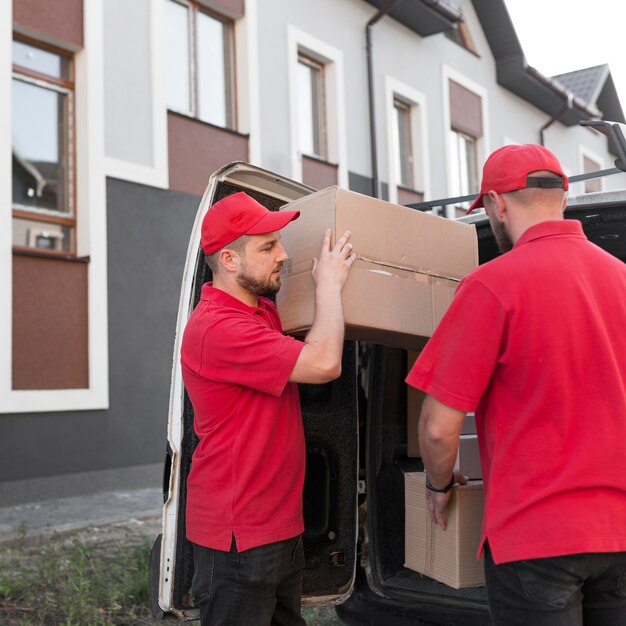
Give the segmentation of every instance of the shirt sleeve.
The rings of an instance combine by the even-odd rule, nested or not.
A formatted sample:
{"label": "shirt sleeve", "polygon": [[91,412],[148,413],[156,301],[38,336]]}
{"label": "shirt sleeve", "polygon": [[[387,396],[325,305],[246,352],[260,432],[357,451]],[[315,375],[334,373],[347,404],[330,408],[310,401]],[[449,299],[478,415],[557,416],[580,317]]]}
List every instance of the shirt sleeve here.
{"label": "shirt sleeve", "polygon": [[503,306],[493,293],[478,280],[472,277],[461,282],[451,305],[406,378],[408,384],[424,391],[446,405],[461,411],[474,411],[489,382],[496,367],[503,348],[503,340],[507,317]]}
{"label": "shirt sleeve", "polygon": [[272,328],[249,314],[226,316],[220,319],[203,335],[199,362],[198,374],[218,383],[237,384],[276,396],[280,395],[285,387],[303,347],[303,343],[295,338],[283,335],[281,331]]}

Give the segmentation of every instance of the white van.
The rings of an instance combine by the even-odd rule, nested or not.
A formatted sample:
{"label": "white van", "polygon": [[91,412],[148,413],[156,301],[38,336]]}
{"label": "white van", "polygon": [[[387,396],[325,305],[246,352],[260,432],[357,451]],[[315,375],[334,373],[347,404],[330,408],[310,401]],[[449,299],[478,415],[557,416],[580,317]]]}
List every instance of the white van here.
{"label": "white van", "polygon": [[[489,625],[485,588],[454,589],[404,567],[404,473],[422,470],[421,460],[407,456],[406,351],[374,344],[345,342],[342,375],[337,381],[323,385],[299,385],[306,440],[307,460],[304,499],[306,569],[304,575],[303,606],[336,603],[338,616],[347,624],[418,624],[470,626]],[[203,283],[211,278],[200,247],[200,227],[204,214],[213,203],[234,191],[244,191],[271,210],[311,192],[312,188],[240,161],[229,165],[212,174],[197,214],[186,259],[177,324],[170,397],[167,452],[164,483],[163,533],[156,541],[151,557],[151,583],[154,616],[179,618],[182,622],[199,618],[190,593],[193,568],[192,549],[185,537],[186,481],[196,440],[193,425],[193,409],[181,381],[180,344],[186,322],[198,300]],[[569,200],[566,217],[579,220],[590,240],[626,262],[626,191],[575,196]],[[476,225],[481,264],[499,254],[484,212],[461,219]],[[621,147],[626,152],[626,141]]]}

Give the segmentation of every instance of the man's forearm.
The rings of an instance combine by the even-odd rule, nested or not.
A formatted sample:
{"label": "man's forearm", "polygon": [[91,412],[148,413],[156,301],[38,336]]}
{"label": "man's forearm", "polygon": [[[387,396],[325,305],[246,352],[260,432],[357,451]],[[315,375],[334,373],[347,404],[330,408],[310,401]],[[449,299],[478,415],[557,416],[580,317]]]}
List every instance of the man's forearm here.
{"label": "man's forearm", "polygon": [[345,328],[341,295],[341,290],[335,286],[318,285],[316,291],[316,308],[313,323],[304,343],[319,352],[320,358],[340,363],[342,354]]}
{"label": "man's forearm", "polygon": [[419,422],[419,442],[421,455],[431,484],[438,488],[443,488],[449,483],[454,470],[458,449],[459,435],[465,413],[442,404],[431,396],[427,396],[424,401]]}
{"label": "man's forearm", "polygon": [[458,446],[458,441],[429,441],[423,445],[420,438],[420,450],[422,455],[422,459],[429,478],[429,482],[435,487],[439,488],[443,488],[449,483],[454,471]]}

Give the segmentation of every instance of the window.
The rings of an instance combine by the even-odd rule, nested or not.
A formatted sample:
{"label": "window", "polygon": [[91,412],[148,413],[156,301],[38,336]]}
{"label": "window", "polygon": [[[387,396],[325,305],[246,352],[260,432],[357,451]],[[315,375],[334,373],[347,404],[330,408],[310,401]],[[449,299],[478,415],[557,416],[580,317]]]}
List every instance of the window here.
{"label": "window", "polygon": [[195,3],[165,0],[166,46],[166,96],[168,108],[218,126],[230,128],[235,127],[234,102],[234,86],[232,22],[200,9]]}
{"label": "window", "polygon": [[289,153],[291,177],[315,188],[337,184],[345,188],[349,186],[347,160],[344,64],[343,51],[289,24],[287,28],[287,55],[289,110]]}
{"label": "window", "polygon": [[[473,194],[478,191],[478,161],[479,143],[484,136],[483,119],[483,99],[477,92],[454,80],[449,80],[450,124],[449,136],[450,182],[450,190],[453,197]],[[448,218],[463,215],[470,203],[463,203],[454,207],[453,214],[448,211]]]}
{"label": "window", "polygon": [[18,247],[35,248],[65,254],[74,254],[76,247],[75,237],[74,148],[74,90],[72,60],[69,56],[15,39],[12,45],[12,178],[13,244]]}
{"label": "window", "polygon": [[395,156],[395,164],[396,184],[408,188],[414,188],[413,163],[413,157],[411,113],[411,104],[395,97],[393,105],[394,107],[394,133],[397,138]]}
{"label": "window", "polygon": [[[586,155],[583,155],[583,169],[585,174],[599,171],[602,169],[600,164],[593,159]],[[599,177],[594,179],[590,179],[585,181],[584,189],[585,193],[597,192],[602,191],[602,181]]]}
{"label": "window", "polygon": [[326,160],[327,156],[325,112],[324,107],[325,100],[324,85],[324,65],[302,54],[298,54],[297,78],[298,123],[299,151],[303,154],[316,156]]}
{"label": "window", "polygon": [[478,55],[478,51],[469,29],[465,21],[462,21],[454,25],[452,29],[446,32],[446,35],[451,39],[472,53]]}
{"label": "window", "polygon": [[[449,142],[451,163],[452,181],[452,197],[467,195],[478,192],[477,183],[477,168],[476,139],[462,132],[451,129],[449,135]],[[465,211],[469,207],[469,203],[458,204],[456,212],[458,216],[464,215]]]}

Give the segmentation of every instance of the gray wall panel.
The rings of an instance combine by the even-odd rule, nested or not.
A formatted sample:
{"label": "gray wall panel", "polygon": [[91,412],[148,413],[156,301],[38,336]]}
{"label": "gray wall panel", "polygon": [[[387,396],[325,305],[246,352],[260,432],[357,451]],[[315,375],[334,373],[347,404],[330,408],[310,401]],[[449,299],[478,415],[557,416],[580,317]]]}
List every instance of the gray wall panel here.
{"label": "gray wall panel", "polygon": [[20,480],[159,463],[164,459],[171,364],[180,285],[190,232],[200,199],[195,196],[109,179],[107,185],[110,409],[102,411],[85,411],[38,414],[0,415],[3,449],[0,459],[0,482]]}

